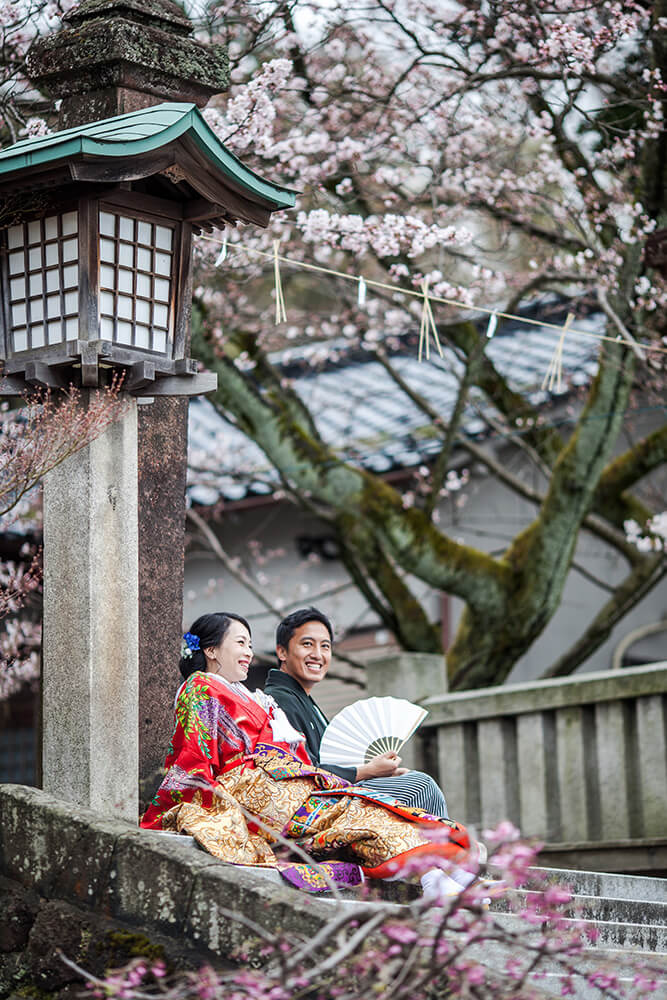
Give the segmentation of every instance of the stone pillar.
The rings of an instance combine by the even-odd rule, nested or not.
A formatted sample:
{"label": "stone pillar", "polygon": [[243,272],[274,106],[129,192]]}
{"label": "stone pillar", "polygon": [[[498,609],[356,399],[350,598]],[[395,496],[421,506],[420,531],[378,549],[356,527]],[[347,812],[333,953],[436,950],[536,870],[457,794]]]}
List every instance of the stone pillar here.
{"label": "stone pillar", "polygon": [[138,573],[137,409],[135,400],[128,400],[126,414],[95,440],[50,472],[44,480],[44,617],[42,766],[44,790],[65,800],[133,821],[137,820],[138,736]]}
{"label": "stone pillar", "polygon": [[[83,0],[63,16],[63,27],[55,33],[41,35],[32,45],[27,58],[31,82],[42,92],[61,100],[59,126],[61,130],[168,101],[193,103],[203,108],[212,96],[228,89],[229,63],[225,48],[197,41],[192,24],[175,0],[104,0]],[[187,401],[156,397],[154,403],[141,406],[139,420],[139,696],[134,698],[135,720],[139,722],[139,776],[142,780],[141,797],[151,796],[155,770],[163,763],[171,733],[182,620],[182,599],[185,523],[185,485],[187,442]],[[55,637],[61,628],[54,621],[50,635]],[[183,350],[188,353],[189,318]],[[51,550],[49,560],[54,566],[57,556]],[[44,701],[45,718],[52,704]],[[137,515],[135,511],[132,523],[136,533]],[[183,293],[186,299],[192,295],[189,287]]]}
{"label": "stone pillar", "polygon": [[[366,665],[367,689],[367,696],[391,696],[404,699],[419,704],[428,698],[446,693],[448,689],[444,656],[437,654],[402,652],[369,660]],[[409,767],[420,767],[418,746],[413,736],[401,752],[403,765]]]}
{"label": "stone pillar", "polygon": [[182,599],[184,575],[185,498],[188,400],[180,398],[155,397],[154,402],[139,406],[139,672],[140,682],[139,705],[139,776],[141,784],[141,797],[145,802],[153,795],[156,771],[162,766],[173,727],[173,697],[180,678],[178,662],[182,629]]}

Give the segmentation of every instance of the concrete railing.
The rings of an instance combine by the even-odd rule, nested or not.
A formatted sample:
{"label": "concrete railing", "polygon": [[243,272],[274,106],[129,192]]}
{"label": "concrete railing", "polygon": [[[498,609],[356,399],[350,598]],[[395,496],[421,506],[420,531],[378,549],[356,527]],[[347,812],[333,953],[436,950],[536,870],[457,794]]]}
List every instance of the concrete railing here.
{"label": "concrete railing", "polygon": [[510,818],[526,836],[536,836],[554,844],[667,840],[667,666],[653,666],[510,686],[436,696],[422,701],[431,713],[420,729],[418,763],[437,777],[445,791],[451,815],[479,827],[488,827]]}

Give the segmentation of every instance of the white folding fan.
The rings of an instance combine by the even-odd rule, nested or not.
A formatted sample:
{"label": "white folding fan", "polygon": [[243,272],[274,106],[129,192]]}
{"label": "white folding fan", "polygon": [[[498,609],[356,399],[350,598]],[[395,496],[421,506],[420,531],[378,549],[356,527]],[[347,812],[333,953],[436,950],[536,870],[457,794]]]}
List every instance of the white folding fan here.
{"label": "white folding fan", "polygon": [[358,701],[342,709],[330,722],[323,735],[320,748],[320,763],[325,764],[335,764],[358,766],[368,762],[374,757],[390,751],[397,752],[416,730],[427,715],[426,710],[406,700],[392,697],[374,697]]}

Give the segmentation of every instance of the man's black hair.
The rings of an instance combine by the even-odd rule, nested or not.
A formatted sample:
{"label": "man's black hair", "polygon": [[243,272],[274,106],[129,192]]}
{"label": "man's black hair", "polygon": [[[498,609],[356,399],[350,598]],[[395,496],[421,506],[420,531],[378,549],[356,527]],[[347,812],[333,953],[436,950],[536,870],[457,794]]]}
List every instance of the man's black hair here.
{"label": "man's black hair", "polygon": [[289,614],[279,623],[276,633],[276,645],[282,647],[287,650],[289,642],[297,629],[308,622],[317,621],[323,624],[328,630],[331,641],[333,642],[333,629],[330,621],[324,613],[311,606],[311,607],[297,610]]}

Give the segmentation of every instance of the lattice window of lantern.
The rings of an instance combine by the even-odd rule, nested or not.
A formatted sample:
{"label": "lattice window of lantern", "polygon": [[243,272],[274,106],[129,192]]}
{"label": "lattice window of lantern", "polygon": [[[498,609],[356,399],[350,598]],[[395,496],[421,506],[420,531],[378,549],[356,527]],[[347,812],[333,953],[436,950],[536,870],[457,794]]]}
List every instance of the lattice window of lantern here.
{"label": "lattice window of lantern", "polygon": [[77,339],[79,331],[78,213],[74,211],[12,226],[8,230],[8,252],[11,346],[14,353]]}
{"label": "lattice window of lantern", "polygon": [[169,314],[174,252],[174,231],[169,227],[145,220],[100,210],[99,287],[100,319],[100,334],[103,339],[166,354],[169,337]]}

